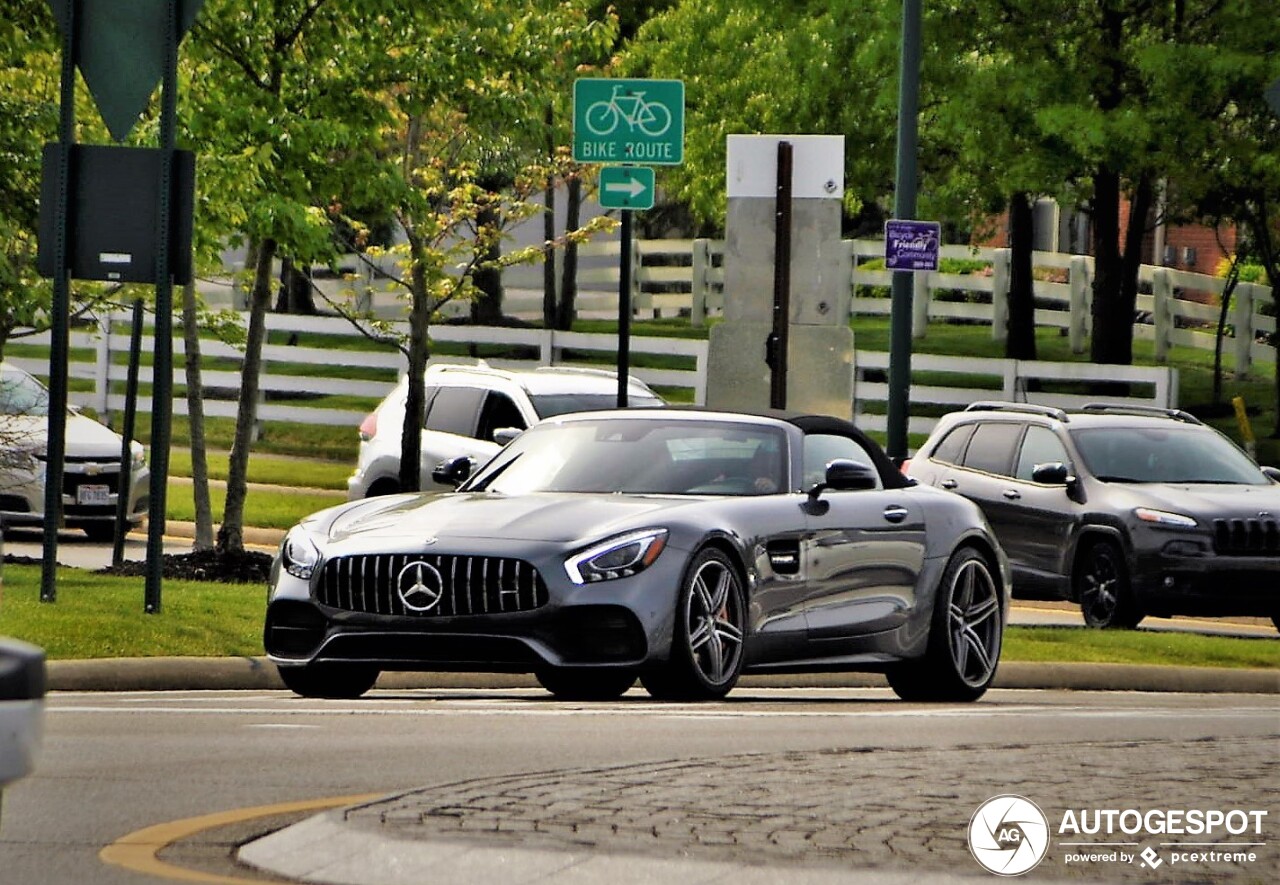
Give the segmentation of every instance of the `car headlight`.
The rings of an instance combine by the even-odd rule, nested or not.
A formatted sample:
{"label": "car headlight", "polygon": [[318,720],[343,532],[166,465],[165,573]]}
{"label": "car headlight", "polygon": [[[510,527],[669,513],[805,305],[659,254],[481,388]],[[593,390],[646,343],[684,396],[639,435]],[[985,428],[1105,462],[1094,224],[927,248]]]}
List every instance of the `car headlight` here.
{"label": "car headlight", "polygon": [[281,546],[282,565],[289,574],[301,579],[310,579],[320,559],[320,552],[306,531],[300,527],[295,527],[288,532]]}
{"label": "car headlight", "polygon": [[664,549],[668,534],[668,530],[659,528],[634,532],[609,539],[569,558],[565,564],[567,575],[576,584],[592,583],[631,576],[650,566]]}
{"label": "car headlight", "polygon": [[146,458],[145,449],[141,444],[136,441],[131,441],[130,447],[131,457],[131,469],[136,472],[146,466]]}
{"label": "car headlight", "polygon": [[1173,527],[1186,528],[1193,528],[1198,525],[1197,521],[1192,517],[1181,514],[1145,508],[1136,508],[1134,512],[1139,520],[1149,523]]}

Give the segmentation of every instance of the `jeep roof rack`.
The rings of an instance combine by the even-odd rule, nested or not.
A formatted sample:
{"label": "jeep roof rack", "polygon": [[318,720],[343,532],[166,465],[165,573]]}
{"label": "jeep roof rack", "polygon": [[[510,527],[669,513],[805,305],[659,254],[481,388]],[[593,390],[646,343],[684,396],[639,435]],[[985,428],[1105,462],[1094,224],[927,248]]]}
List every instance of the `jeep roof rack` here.
{"label": "jeep roof rack", "polygon": [[1081,407],[1081,412],[1096,413],[1113,413],[1164,417],[1185,423],[1197,425],[1203,425],[1202,421],[1189,413],[1183,410],[1138,404],[1116,403],[1088,403]]}
{"label": "jeep roof rack", "polygon": [[1003,401],[976,401],[965,407],[964,411],[1003,411],[1020,412],[1040,415],[1053,418],[1064,423],[1069,423],[1069,415],[1063,409],[1028,403],[1019,403]]}

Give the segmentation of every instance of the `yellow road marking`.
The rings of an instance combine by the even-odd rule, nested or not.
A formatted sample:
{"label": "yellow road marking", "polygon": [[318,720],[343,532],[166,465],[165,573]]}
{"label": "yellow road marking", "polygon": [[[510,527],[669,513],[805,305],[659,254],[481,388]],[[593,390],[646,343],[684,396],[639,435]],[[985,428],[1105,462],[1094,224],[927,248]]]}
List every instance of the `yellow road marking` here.
{"label": "yellow road marking", "polygon": [[377,793],[315,799],[236,809],[158,824],[127,834],[101,850],[99,857],[102,862],[134,871],[174,881],[208,883],[219,885],[270,885],[272,880],[251,879],[219,875],[177,866],[158,859],[159,853],[173,843],[207,830],[280,814],[321,811],[333,808],[364,803],[382,797],[386,793]]}

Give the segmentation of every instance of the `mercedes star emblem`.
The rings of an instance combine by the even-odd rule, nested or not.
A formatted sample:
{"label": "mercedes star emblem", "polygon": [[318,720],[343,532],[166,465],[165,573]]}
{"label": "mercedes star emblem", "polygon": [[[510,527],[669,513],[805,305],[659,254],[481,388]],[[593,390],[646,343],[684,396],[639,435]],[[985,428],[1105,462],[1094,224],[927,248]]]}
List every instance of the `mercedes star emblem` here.
{"label": "mercedes star emblem", "polygon": [[397,577],[397,593],[401,601],[408,610],[417,613],[425,613],[434,608],[440,601],[443,591],[443,578],[435,567],[424,561],[418,560],[409,563],[401,569]]}

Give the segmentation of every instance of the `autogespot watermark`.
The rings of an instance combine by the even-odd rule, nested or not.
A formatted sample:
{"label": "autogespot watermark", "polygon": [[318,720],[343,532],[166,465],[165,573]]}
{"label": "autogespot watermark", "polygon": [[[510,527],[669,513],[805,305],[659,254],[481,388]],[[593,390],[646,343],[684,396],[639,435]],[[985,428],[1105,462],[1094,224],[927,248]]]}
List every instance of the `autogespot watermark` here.
{"label": "autogespot watermark", "polygon": [[987,799],[975,812],[968,826],[968,844],[975,859],[987,870],[1001,876],[1019,876],[1035,868],[1049,853],[1054,834],[1064,865],[1100,867],[1115,864],[1134,865],[1153,871],[1167,863],[1172,867],[1189,864],[1222,869],[1256,863],[1266,845],[1264,829],[1267,810],[1231,808],[1207,809],[1065,809],[1054,832],[1045,814],[1033,801],[1021,796],[1006,794]]}

